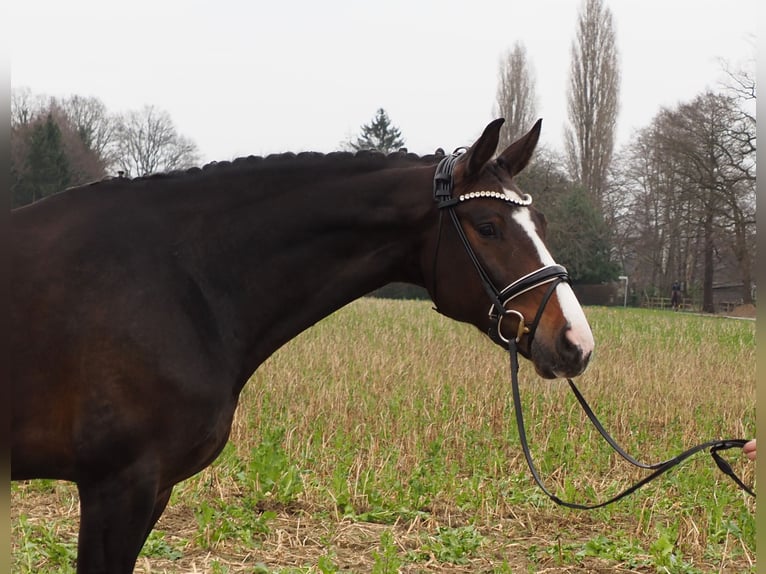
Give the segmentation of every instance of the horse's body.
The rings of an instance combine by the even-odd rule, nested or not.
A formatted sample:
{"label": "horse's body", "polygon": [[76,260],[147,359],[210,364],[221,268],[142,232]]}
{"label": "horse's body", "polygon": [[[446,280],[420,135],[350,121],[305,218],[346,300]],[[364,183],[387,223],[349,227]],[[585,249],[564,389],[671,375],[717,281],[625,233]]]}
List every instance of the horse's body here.
{"label": "horse's body", "polygon": [[[67,191],[12,213],[11,387],[12,405],[12,480],[43,477],[77,482],[81,500],[78,572],[130,572],[145,539],[167,504],[173,485],[211,464],[227,441],[240,390],[260,364],[285,342],[343,305],[391,281],[405,281],[427,287],[443,313],[486,330],[487,298],[453,232],[440,228],[431,188],[437,159],[306,155],[235,161],[232,165],[135,180],[116,179]],[[457,208],[466,233],[492,276],[507,283],[537,268],[548,255],[538,238],[518,238],[525,228],[533,234],[541,221],[532,209],[485,198]],[[578,306],[574,311],[570,287],[559,285],[532,341],[524,350],[544,376],[577,375],[584,369],[594,342]],[[455,173],[456,189],[512,189],[511,177],[526,165],[538,138],[536,130],[492,162],[499,124],[495,121],[459,163]],[[534,289],[517,301],[520,312],[533,315],[541,296]],[[489,224],[495,229],[494,237],[484,236]]]}

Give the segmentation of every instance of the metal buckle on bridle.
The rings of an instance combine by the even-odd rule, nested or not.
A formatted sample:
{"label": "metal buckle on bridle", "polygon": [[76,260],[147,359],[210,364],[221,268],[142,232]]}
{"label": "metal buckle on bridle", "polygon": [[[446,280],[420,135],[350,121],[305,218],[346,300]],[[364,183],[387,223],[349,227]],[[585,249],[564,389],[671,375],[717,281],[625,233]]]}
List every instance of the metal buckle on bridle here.
{"label": "metal buckle on bridle", "polygon": [[[498,312],[495,304],[491,307],[489,313],[492,334],[491,338],[509,350],[509,339],[502,334],[501,326],[503,318],[509,314],[515,314],[521,320],[517,330],[516,345],[520,342],[522,336],[527,333],[530,344],[540,320],[549,300],[558,284],[565,281],[569,283],[569,276],[566,269],[560,265],[547,265],[522,277],[509,285],[499,293],[499,297],[503,302],[502,312]],[[524,317],[519,311],[507,308],[508,302],[529,291],[546,284],[550,284],[540,303],[536,314],[531,323],[526,323]]]}
{"label": "metal buckle on bridle", "polygon": [[491,320],[495,321],[497,336],[507,345],[509,345],[511,340],[505,337],[502,333],[501,325],[504,318],[509,315],[514,315],[518,317],[519,322],[517,328],[517,332],[514,341],[517,345],[519,343],[524,334],[530,333],[530,328],[526,326],[523,314],[516,310],[510,309],[506,309],[502,315],[495,314],[493,306],[490,316]]}

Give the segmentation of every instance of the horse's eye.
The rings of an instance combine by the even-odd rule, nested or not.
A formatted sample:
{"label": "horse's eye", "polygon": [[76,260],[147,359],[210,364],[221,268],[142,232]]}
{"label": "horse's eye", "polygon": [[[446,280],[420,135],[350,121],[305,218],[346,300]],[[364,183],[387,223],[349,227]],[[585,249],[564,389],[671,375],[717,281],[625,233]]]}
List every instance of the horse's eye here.
{"label": "horse's eye", "polygon": [[480,235],[484,237],[492,237],[496,236],[496,232],[495,227],[492,223],[481,224],[478,228]]}

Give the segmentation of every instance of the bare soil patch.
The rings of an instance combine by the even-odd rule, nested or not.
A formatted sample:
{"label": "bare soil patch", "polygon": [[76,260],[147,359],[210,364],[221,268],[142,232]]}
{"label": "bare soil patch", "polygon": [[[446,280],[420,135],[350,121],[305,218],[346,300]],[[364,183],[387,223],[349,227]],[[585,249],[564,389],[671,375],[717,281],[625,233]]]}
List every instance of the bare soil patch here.
{"label": "bare soil patch", "polygon": [[729,316],[741,318],[756,318],[756,307],[752,304],[738,305],[734,310],[727,314]]}

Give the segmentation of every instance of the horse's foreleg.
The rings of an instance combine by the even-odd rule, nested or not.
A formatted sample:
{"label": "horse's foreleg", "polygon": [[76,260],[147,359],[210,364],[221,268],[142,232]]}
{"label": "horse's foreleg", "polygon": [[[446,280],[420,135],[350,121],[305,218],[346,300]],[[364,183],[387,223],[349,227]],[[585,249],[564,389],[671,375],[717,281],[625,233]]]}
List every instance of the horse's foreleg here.
{"label": "horse's foreleg", "polygon": [[144,536],[144,542],[147,538],[167,506],[169,500],[172,493],[173,487],[171,486],[158,494],[155,500],[155,503],[150,522]]}
{"label": "horse's foreleg", "polygon": [[133,472],[130,476],[122,476],[93,483],[78,483],[81,509],[77,574],[131,574],[139,553],[148,535],[167,504],[172,488],[168,488],[158,493],[156,481],[148,476]]}

